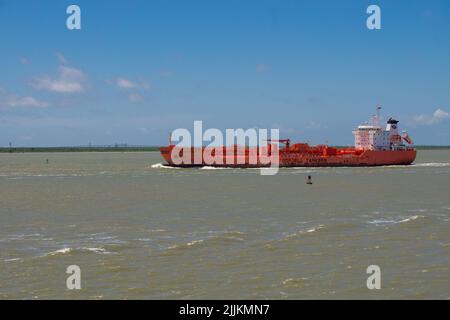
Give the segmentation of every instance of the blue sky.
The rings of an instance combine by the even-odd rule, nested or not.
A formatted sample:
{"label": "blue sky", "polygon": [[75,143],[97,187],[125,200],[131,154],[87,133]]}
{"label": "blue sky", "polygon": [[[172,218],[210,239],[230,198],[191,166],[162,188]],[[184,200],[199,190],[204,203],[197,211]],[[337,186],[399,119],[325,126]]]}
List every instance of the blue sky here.
{"label": "blue sky", "polygon": [[[417,144],[450,144],[450,0],[345,1],[185,0],[104,1],[99,0],[45,1],[0,0],[0,146],[7,146],[9,141],[18,146],[49,146],[123,143],[153,145],[166,144],[169,131],[178,128],[192,128],[194,120],[204,120],[204,128],[281,128],[281,136],[312,143],[353,144],[352,129],[373,114],[376,105],[382,105],[384,117],[394,116],[399,118],[402,129],[407,129]],[[82,13],[82,30],[70,31],[66,28],[66,8],[71,4],[80,5]],[[369,4],[379,4],[382,14],[382,30],[366,29],[366,10]]]}

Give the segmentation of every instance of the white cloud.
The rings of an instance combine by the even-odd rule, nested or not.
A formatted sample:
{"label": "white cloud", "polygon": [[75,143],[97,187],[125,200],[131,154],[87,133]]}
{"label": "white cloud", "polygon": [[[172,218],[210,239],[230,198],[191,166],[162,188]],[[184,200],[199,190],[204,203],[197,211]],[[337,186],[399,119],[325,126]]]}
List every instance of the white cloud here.
{"label": "white cloud", "polygon": [[433,115],[433,117],[439,121],[441,120],[448,119],[450,118],[450,114],[447,112],[441,109],[437,109]]}
{"label": "white cloud", "polygon": [[117,79],[116,77],[115,83],[117,86],[118,87],[122,89],[136,89],[140,88],[143,89],[147,89],[149,88],[149,84],[145,82],[135,82],[128,79],[122,77],[118,77]]}
{"label": "white cloud", "polygon": [[84,85],[85,75],[82,71],[77,69],[65,66],[60,66],[58,69],[57,75],[53,77],[46,75],[43,76],[34,80],[31,84],[35,89],[59,93],[74,93],[83,92],[85,89]]}
{"label": "white cloud", "polygon": [[430,116],[425,114],[419,115],[414,116],[414,121],[416,124],[425,125],[433,125],[441,122],[450,119],[450,114],[447,112],[439,108]]}
{"label": "white cloud", "polygon": [[133,82],[127,79],[123,78],[117,78],[116,80],[116,84],[119,88],[126,89],[131,89],[136,87],[137,85]]}
{"label": "white cloud", "polygon": [[12,98],[7,101],[7,105],[11,107],[30,107],[43,108],[48,107],[49,104],[47,102],[41,101],[33,97],[28,96],[24,97],[17,97],[17,96]]}
{"label": "white cloud", "polygon": [[117,77],[114,81],[108,80],[107,82],[116,86],[121,90],[128,91],[127,96],[128,101],[132,103],[139,103],[144,101],[144,96],[138,92],[146,91],[151,86],[145,81],[135,81],[122,77]]}
{"label": "white cloud", "polygon": [[0,108],[45,108],[49,106],[49,103],[30,96],[19,96],[8,92],[0,88]]}
{"label": "white cloud", "polygon": [[128,100],[133,103],[135,103],[142,102],[144,99],[145,98],[141,95],[137,93],[132,93],[128,94]]}
{"label": "white cloud", "polygon": [[65,56],[61,53],[56,53],[56,56],[58,60],[61,64],[68,64],[68,62]]}

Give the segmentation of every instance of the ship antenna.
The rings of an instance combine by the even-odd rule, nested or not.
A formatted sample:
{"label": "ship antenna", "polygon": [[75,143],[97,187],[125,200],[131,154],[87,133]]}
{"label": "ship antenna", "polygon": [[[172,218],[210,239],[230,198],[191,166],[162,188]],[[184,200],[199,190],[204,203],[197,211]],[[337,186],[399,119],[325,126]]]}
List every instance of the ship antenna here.
{"label": "ship antenna", "polygon": [[379,105],[377,105],[376,110],[375,125],[379,127],[380,125],[380,114],[381,106]]}

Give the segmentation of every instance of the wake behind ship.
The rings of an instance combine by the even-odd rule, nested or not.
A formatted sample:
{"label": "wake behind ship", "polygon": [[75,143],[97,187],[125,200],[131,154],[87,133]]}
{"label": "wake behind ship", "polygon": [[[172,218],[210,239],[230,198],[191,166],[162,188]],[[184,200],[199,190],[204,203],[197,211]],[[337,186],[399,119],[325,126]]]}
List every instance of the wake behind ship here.
{"label": "wake behind ship", "polygon": [[[280,167],[323,167],[409,165],[414,162],[416,155],[416,149],[412,146],[413,142],[406,132],[399,134],[398,127],[398,121],[392,118],[388,120],[385,128],[381,127],[379,123],[380,116],[372,116],[370,123],[358,126],[353,132],[355,140],[355,147],[334,147],[326,145],[311,146],[306,143],[299,143],[291,144],[290,139],[269,141],[266,149],[257,147],[235,146],[189,148],[172,145],[161,147],[160,151],[168,166],[181,167],[199,167],[203,166],[241,168],[262,167],[271,166],[263,159],[266,155],[271,156],[277,149],[276,165]],[[283,147],[278,147],[279,143],[283,144]],[[211,156],[216,160],[211,162]],[[210,157],[204,157],[207,153]]]}

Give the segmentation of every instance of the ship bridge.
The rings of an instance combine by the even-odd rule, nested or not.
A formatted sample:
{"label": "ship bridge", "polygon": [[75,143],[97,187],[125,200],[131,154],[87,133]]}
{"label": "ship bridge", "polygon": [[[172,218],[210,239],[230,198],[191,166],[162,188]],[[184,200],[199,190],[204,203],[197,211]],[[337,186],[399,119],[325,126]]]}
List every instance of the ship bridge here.
{"label": "ship bridge", "polygon": [[[393,150],[405,147],[401,136],[399,135],[397,125],[400,122],[390,117],[384,130],[379,124],[379,115],[376,116],[373,116],[371,123],[360,125],[353,132],[355,139],[355,149],[362,150]],[[406,141],[408,139],[402,138]]]}

